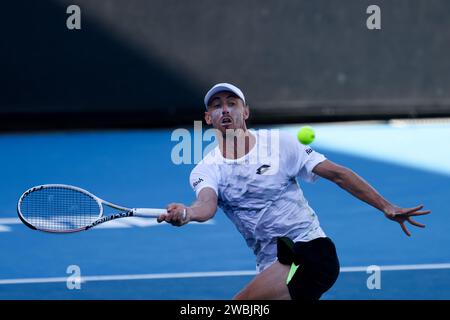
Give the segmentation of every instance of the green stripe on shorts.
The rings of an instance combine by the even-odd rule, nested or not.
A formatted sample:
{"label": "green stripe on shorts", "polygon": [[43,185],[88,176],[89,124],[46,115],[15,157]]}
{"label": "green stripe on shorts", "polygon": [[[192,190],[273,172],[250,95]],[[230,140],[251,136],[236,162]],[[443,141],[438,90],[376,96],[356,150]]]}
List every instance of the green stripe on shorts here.
{"label": "green stripe on shorts", "polygon": [[300,265],[295,265],[295,263],[292,263],[288,276],[286,281],[286,285],[290,284],[289,283],[292,279],[299,266]]}

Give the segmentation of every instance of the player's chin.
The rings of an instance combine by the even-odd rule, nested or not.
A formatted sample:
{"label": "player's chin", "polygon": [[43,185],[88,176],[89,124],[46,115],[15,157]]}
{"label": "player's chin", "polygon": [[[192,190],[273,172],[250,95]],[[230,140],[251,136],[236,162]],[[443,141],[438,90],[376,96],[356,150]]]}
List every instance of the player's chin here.
{"label": "player's chin", "polygon": [[233,134],[236,128],[233,123],[229,123],[227,124],[221,124],[219,125],[219,129],[224,135],[228,132]]}

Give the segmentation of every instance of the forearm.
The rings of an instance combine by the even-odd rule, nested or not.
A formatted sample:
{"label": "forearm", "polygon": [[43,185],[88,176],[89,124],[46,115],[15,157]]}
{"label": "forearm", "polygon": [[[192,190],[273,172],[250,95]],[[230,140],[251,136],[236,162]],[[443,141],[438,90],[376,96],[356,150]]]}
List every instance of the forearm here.
{"label": "forearm", "polygon": [[214,216],[217,209],[217,207],[212,203],[199,200],[196,200],[191,206],[187,207],[187,211],[189,215],[189,220],[192,221],[200,222],[204,222],[210,219]]}
{"label": "forearm", "polygon": [[334,182],[354,196],[361,200],[378,209],[381,211],[385,212],[388,208],[392,207],[392,204],[384,198],[368,183],[361,177],[354,172],[346,168],[337,176]]}

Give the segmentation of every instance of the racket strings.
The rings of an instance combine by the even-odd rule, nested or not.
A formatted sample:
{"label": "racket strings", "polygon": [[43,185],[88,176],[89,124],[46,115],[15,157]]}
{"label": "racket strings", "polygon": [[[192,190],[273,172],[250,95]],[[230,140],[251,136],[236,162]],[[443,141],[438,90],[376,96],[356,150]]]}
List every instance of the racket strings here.
{"label": "racket strings", "polygon": [[103,207],[103,216],[109,216],[117,214],[120,214],[125,212],[129,210],[120,209],[107,205],[109,204],[104,204]]}
{"label": "racket strings", "polygon": [[22,201],[20,208],[21,213],[25,220],[34,226],[39,229],[58,231],[64,231],[82,228],[89,225],[99,218],[100,212],[100,207],[96,200],[89,195],[77,190],[59,187],[50,187],[32,192],[25,197]]}

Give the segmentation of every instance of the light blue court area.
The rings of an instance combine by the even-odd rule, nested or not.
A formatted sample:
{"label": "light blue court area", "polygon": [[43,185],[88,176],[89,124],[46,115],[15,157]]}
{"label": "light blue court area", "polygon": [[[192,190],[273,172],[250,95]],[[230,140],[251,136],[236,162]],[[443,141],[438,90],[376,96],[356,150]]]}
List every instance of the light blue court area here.
{"label": "light blue court area", "polygon": [[[16,217],[16,203],[22,192],[34,185],[49,183],[72,184],[88,190],[104,199],[120,205],[132,207],[163,207],[172,202],[190,203],[195,198],[187,180],[194,164],[174,165],[171,159],[171,151],[177,142],[171,141],[172,129],[163,130],[66,132],[52,133],[0,134],[0,299],[229,299],[253,277],[255,272],[254,258],[238,232],[220,210],[210,223],[188,225],[180,228],[141,218],[129,218],[107,223],[90,231],[67,235],[46,234],[28,229]],[[426,225],[425,230],[408,225],[413,237],[406,237],[398,225],[384,218],[382,213],[354,198],[334,184],[322,179],[313,184],[300,183],[309,202],[315,210],[325,231],[335,242],[343,270],[336,284],[323,298],[328,299],[450,299],[450,220],[448,200],[450,196],[450,123],[444,121],[422,122],[388,122],[315,125],[317,139],[311,146],[333,161],[352,169],[373,185],[382,195],[399,206],[411,207],[423,203],[433,214],[416,219]],[[369,265],[380,266],[378,282],[373,273],[366,273]],[[80,269],[81,283],[76,282],[73,266]],[[299,126],[280,127],[295,134]]]}
{"label": "light blue court area", "polygon": [[[450,161],[445,161],[450,159],[450,119],[437,119],[435,120],[409,120],[392,120],[387,123],[377,122],[363,122],[351,125],[340,124],[332,125],[314,125],[317,140],[311,145],[314,147],[353,155],[365,158],[426,170],[437,173],[450,175]],[[295,125],[282,127],[295,133],[299,126]]]}

